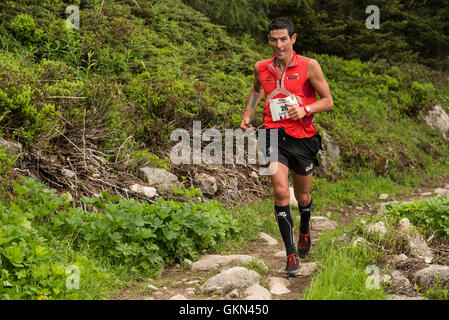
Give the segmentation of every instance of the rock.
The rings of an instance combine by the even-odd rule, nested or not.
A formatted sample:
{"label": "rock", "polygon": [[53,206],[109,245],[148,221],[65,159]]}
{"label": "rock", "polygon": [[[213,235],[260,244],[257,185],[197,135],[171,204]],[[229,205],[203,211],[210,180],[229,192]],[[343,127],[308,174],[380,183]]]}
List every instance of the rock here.
{"label": "rock", "polygon": [[447,190],[442,192],[437,196],[442,197],[449,197],[449,190]]}
{"label": "rock", "polygon": [[368,232],[373,233],[377,233],[380,237],[384,237],[388,231],[386,226],[384,222],[380,221],[376,222],[378,223],[375,223],[368,225],[367,230]]}
{"label": "rock", "polygon": [[290,292],[291,291],[287,288],[289,284],[289,282],[287,279],[275,277],[270,277],[269,280],[269,290],[271,294],[280,295],[285,294]]}
{"label": "rock", "polygon": [[320,133],[322,140],[322,145],[324,150],[320,150],[318,153],[318,157],[320,165],[316,169],[317,174],[325,176],[333,176],[344,177],[343,173],[342,173],[337,164],[340,158],[340,150],[339,146],[335,143],[334,139],[326,132],[323,129]]}
{"label": "rock", "polygon": [[422,300],[425,298],[422,296],[415,296],[411,297],[404,295],[387,295],[387,300]]}
{"label": "rock", "polygon": [[139,169],[139,174],[140,178],[150,186],[153,186],[159,190],[163,192],[172,192],[172,186],[179,188],[181,188],[181,184],[178,180],[177,176],[163,169],[157,168],[144,167]]}
{"label": "rock", "polygon": [[411,256],[424,259],[426,263],[431,263],[434,257],[432,251],[428,246],[426,242],[422,237],[421,235],[417,234],[414,237],[408,236],[409,239],[410,253]]}
{"label": "rock", "polygon": [[298,203],[296,199],[294,194],[294,190],[293,187],[289,187],[290,199],[289,204],[292,209],[294,209],[298,208]]}
{"label": "rock", "polygon": [[331,230],[335,229],[338,225],[336,221],[331,220],[326,217],[322,216],[314,216],[310,218],[310,221],[312,226],[312,230],[315,231],[324,231]]}
{"label": "rock", "polygon": [[435,105],[427,114],[423,116],[424,121],[428,124],[427,125],[441,132],[446,140],[449,140],[449,117],[445,110],[439,105]]}
{"label": "rock", "polygon": [[439,195],[447,191],[448,191],[448,190],[441,188],[435,188],[433,192],[438,195]]}
{"label": "rock", "polygon": [[212,277],[207,280],[200,288],[201,293],[206,294],[215,292],[222,295],[227,293],[235,289],[244,289],[249,287],[259,282],[259,274],[255,271],[246,269],[246,268],[237,266],[223,271],[219,274]]}
{"label": "rock", "polygon": [[413,281],[415,282],[424,290],[434,287],[435,277],[439,277],[439,281],[438,288],[444,288],[449,289],[449,266],[441,265],[429,265],[429,266],[416,272],[413,276]]}
{"label": "rock", "polygon": [[144,300],[154,300],[154,298],[152,297],[148,297],[144,298]]}
{"label": "rock", "polygon": [[239,290],[237,289],[235,289],[233,290],[226,295],[227,298],[232,299],[236,299],[240,298],[241,294]]}
{"label": "rock", "polygon": [[412,234],[416,231],[415,230],[411,224],[408,218],[404,218],[399,221],[399,231],[406,234]]}
{"label": "rock", "polygon": [[399,263],[408,259],[408,258],[405,254],[401,253],[402,254],[394,255],[393,255],[386,257],[387,264],[388,264],[394,267],[398,266]]}
{"label": "rock", "polygon": [[250,176],[254,181],[258,181],[259,176],[258,175],[256,172],[252,171],[250,174]]}
{"label": "rock", "polygon": [[209,271],[217,269],[222,270],[228,268],[233,267],[239,264],[248,263],[253,260],[253,257],[249,255],[241,255],[237,254],[235,255],[209,255],[204,257],[192,264],[191,269],[193,271]]}
{"label": "rock", "polygon": [[368,245],[368,241],[364,238],[359,236],[360,237],[358,237],[352,241],[352,247],[354,247],[354,248],[358,246],[362,246],[360,247],[366,246]]}
{"label": "rock", "polygon": [[390,275],[386,274],[380,274],[380,281],[382,285],[386,285],[386,284],[390,283],[390,282],[392,278]]}
{"label": "rock", "polygon": [[186,294],[191,295],[195,295],[196,291],[196,289],[194,288],[188,287],[190,288],[186,288],[185,290]]}
{"label": "rock", "polygon": [[432,192],[425,192],[421,194],[421,197],[428,197],[432,196]]}
{"label": "rock", "polygon": [[282,251],[278,251],[274,253],[274,255],[275,257],[284,258],[286,257],[286,251],[284,250],[280,250]]}
{"label": "rock", "polygon": [[388,198],[388,194],[380,194],[378,198],[380,200],[386,200]]}
{"label": "rock", "polygon": [[315,262],[309,262],[307,263],[302,263],[300,270],[300,272],[302,276],[308,276],[312,274],[315,270],[317,266],[317,263]]}
{"label": "rock", "polygon": [[70,192],[67,192],[63,193],[63,195],[68,202],[72,202],[74,201],[73,197]]}
{"label": "rock", "polygon": [[76,174],[72,171],[68,169],[65,169],[65,168],[61,170],[61,172],[64,176],[68,178],[72,178],[76,176]]}
{"label": "rock", "polygon": [[392,278],[390,284],[391,288],[397,293],[404,293],[408,294],[412,292],[413,290],[413,286],[410,282],[406,276],[405,276],[400,272],[396,270],[390,273]]}
{"label": "rock", "polygon": [[218,189],[217,182],[216,178],[205,173],[200,173],[195,175],[195,180],[194,184],[198,186],[202,192],[204,194],[208,196],[212,196],[216,193]]}
{"label": "rock", "polygon": [[23,147],[21,143],[12,141],[8,141],[2,138],[0,138],[0,146],[4,146],[7,151],[13,155],[16,156],[22,153]]}
{"label": "rock", "polygon": [[169,298],[169,300],[190,300],[182,295],[178,294],[176,295],[175,295]]}
{"label": "rock", "polygon": [[129,187],[131,191],[148,198],[152,198],[156,196],[157,192],[157,191],[154,187],[144,186],[138,184],[134,184]]}
{"label": "rock", "polygon": [[197,284],[199,283],[199,280],[190,280],[192,281],[188,281],[184,282],[188,285]]}
{"label": "rock", "polygon": [[432,250],[428,246],[426,242],[420,234],[416,230],[411,224],[407,218],[404,218],[399,221],[399,229],[398,231],[402,233],[406,237],[409,242],[410,256],[425,259],[426,263],[430,263],[434,257]]}
{"label": "rock", "polygon": [[149,289],[153,290],[157,290],[159,289],[155,286],[150,284],[146,287]]}
{"label": "rock", "polygon": [[273,246],[278,245],[278,241],[269,235],[263,232],[260,232],[259,235],[260,238],[266,241],[269,246]]}
{"label": "rock", "polygon": [[183,261],[184,266],[188,266],[186,267],[191,268],[193,264],[193,262],[189,259],[185,258]]}
{"label": "rock", "polygon": [[344,234],[342,234],[332,239],[331,238],[331,243],[340,242],[346,241],[348,240],[348,236],[345,232]]}
{"label": "rock", "polygon": [[271,294],[267,289],[263,287],[258,284],[253,284],[245,290],[245,296],[246,294],[245,300],[272,300]]}

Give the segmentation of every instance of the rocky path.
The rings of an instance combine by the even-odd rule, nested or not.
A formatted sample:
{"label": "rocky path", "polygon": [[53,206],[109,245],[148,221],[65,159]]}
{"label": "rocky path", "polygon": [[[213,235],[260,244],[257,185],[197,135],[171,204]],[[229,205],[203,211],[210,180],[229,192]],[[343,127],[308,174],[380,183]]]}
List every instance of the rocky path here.
{"label": "rocky path", "polygon": [[[225,300],[232,299],[271,300],[295,300],[301,298],[305,288],[310,284],[312,274],[316,267],[316,263],[310,260],[310,256],[302,261],[301,275],[297,277],[284,279],[283,272],[286,262],[285,252],[282,242],[268,235],[261,232],[258,240],[239,250],[238,254],[228,255],[208,255],[193,263],[187,261],[181,265],[167,267],[160,278],[136,282],[110,299],[156,300],[181,299],[197,300],[206,299],[214,299]],[[406,297],[413,289],[410,279],[423,285],[435,275],[440,275],[449,283],[449,266],[431,264],[431,260],[425,261],[425,253],[420,252],[409,258],[404,254],[388,257],[386,263],[394,269],[391,273],[382,275],[381,282],[388,282],[390,286],[399,295],[391,295],[390,299],[412,299],[421,297]],[[376,213],[372,204],[361,207],[350,207],[340,217],[338,223],[323,216],[312,217],[312,251],[316,245],[322,232],[336,228],[338,224],[349,224],[357,217],[361,217]],[[389,200],[388,195],[380,195],[379,210],[383,210],[387,203],[398,201],[409,201],[437,195],[445,193],[449,194],[449,181],[445,181],[442,188],[421,188],[415,193]],[[379,224],[367,226],[367,230],[383,232],[383,225]],[[416,244],[417,250],[427,246],[424,239],[417,237]],[[404,229],[413,228],[405,221],[401,225]],[[291,205],[295,206],[293,198]],[[355,241],[364,241],[362,238]]]}

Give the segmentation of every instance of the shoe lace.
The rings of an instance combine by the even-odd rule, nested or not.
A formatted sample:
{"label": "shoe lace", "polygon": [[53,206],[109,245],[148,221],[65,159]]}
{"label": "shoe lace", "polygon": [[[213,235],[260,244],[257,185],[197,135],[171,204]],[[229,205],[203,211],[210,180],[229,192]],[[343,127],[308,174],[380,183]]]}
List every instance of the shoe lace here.
{"label": "shoe lace", "polygon": [[307,247],[309,234],[307,233],[305,234],[300,234],[299,241],[300,239],[300,248],[305,248]]}
{"label": "shoe lace", "polygon": [[287,258],[288,262],[287,260],[287,268],[292,268],[296,267],[296,254],[290,254]]}

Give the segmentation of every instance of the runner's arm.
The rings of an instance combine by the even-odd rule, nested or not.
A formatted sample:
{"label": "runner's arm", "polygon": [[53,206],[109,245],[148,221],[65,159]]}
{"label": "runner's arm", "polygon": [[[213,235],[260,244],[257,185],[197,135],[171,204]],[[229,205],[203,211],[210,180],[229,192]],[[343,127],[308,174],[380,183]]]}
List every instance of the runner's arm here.
{"label": "runner's arm", "polygon": [[259,103],[263,93],[262,87],[259,80],[258,70],[258,66],[259,62],[254,65],[254,76],[255,78],[253,86],[249,95],[246,103],[246,107],[240,127],[242,130],[247,130],[252,128],[250,121],[251,116],[256,107]]}
{"label": "runner's arm", "polygon": [[311,111],[313,113],[317,113],[327,111],[331,109],[333,105],[333,99],[330,90],[329,86],[325,78],[320,65],[316,60],[312,59],[308,65],[308,79],[310,83],[320,98],[310,105]]}

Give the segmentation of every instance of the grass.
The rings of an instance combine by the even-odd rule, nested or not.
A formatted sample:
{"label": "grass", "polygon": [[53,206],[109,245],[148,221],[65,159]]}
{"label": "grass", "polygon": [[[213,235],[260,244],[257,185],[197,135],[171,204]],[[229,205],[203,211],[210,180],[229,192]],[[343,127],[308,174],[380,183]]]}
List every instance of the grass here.
{"label": "grass", "polygon": [[312,254],[312,259],[318,262],[318,267],[309,287],[304,291],[303,300],[384,300],[386,296],[381,287],[371,286],[367,286],[368,275],[365,271],[367,267],[375,264],[380,255],[379,253],[368,248],[364,247],[357,247],[353,248],[349,243],[341,244],[342,243],[334,244],[331,241],[332,238],[342,233],[341,229],[336,232],[328,232],[323,234],[317,247]]}

